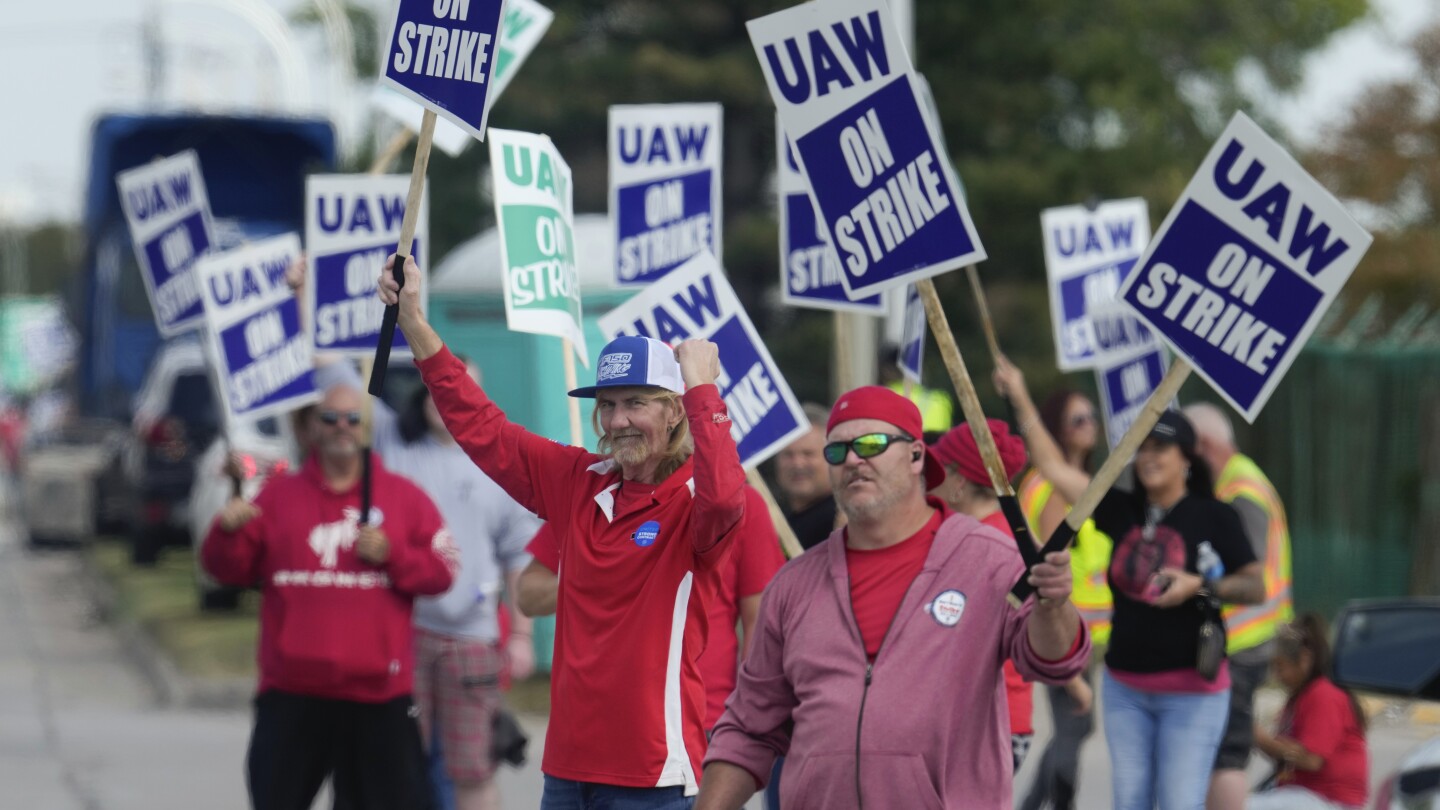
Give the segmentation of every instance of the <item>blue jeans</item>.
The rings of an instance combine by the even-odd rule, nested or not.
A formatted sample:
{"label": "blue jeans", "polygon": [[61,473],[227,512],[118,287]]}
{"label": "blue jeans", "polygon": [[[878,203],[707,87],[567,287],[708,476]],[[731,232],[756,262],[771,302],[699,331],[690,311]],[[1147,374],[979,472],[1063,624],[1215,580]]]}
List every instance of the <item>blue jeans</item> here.
{"label": "blue jeans", "polygon": [[784,757],[778,757],[773,767],[770,780],[764,793],[764,810],[780,810],[780,801],[779,796],[781,772],[784,764]]}
{"label": "blue jeans", "polygon": [[539,810],[691,810],[695,798],[683,796],[684,788],[679,786],[659,788],[634,788],[575,781],[553,777],[547,774],[544,778],[544,789]]}
{"label": "blue jeans", "polygon": [[1105,735],[1112,765],[1113,807],[1117,810],[1153,810],[1158,804],[1159,810],[1203,810],[1215,756],[1226,724],[1230,691],[1206,694],[1151,693],[1133,689],[1116,680],[1107,669],[1103,677],[1103,711]]}
{"label": "blue jeans", "polygon": [[438,723],[432,733],[431,745],[428,753],[429,775],[435,795],[437,810],[455,810],[456,805],[454,785],[446,770],[444,755],[441,745],[441,736],[439,732]]}

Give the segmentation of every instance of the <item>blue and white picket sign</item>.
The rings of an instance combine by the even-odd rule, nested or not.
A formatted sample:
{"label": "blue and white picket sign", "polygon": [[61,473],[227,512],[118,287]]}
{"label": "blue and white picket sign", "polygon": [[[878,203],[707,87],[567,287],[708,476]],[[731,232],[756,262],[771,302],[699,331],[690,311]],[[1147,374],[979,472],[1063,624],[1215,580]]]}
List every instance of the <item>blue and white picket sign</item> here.
{"label": "blue and white picket sign", "polygon": [[902,375],[918,385],[922,383],[924,354],[927,331],[927,316],[916,285],[912,284],[907,288],[904,311],[904,319],[902,337],[896,363]]}
{"label": "blue and white picket sign", "polygon": [[[385,308],[376,295],[376,283],[387,257],[394,252],[400,233],[409,183],[408,175],[311,175],[306,182],[306,233],[308,282],[305,288],[306,331],[316,351],[331,352],[359,358],[373,357]],[[422,193],[411,255],[423,266],[428,246],[428,205]],[[411,352],[401,333],[396,333],[392,352],[406,356]],[[422,274],[420,297],[423,309],[428,304],[426,274]]]}
{"label": "blue and white picket sign", "polygon": [[1254,419],[1372,242],[1372,237],[1304,169],[1242,112],[1236,114],[1211,150],[1120,291],[1120,296],[1248,420]]}
{"label": "blue and white picket sign", "polygon": [[667,104],[663,105],[616,105],[609,108],[608,131],[610,215],[616,230],[616,280],[621,285],[644,285],[657,279],[704,251],[720,257],[722,242],[722,107],[717,104]]}
{"label": "blue and white picket sign", "polygon": [[209,254],[197,263],[196,271],[203,294],[207,332],[215,356],[220,361],[219,386],[230,417],[258,418],[291,410],[318,399],[313,376],[313,348],[301,326],[299,305],[285,280],[285,270],[302,255],[298,235],[291,233],[248,244],[230,251]]}
{"label": "blue and white picket sign", "polygon": [[822,224],[841,263],[842,281],[850,297],[864,297],[983,260],[986,256],[960,193],[945,168],[938,132],[923,107],[909,60],[885,0],[815,0],[750,21],[747,26],[786,133],[795,142],[797,158],[822,217]]}
{"label": "blue and white picket sign", "polygon": [[1051,208],[1042,212],[1041,219],[1045,260],[1050,286],[1050,304],[1059,368],[1066,371],[1095,367],[1101,362],[1096,353],[1097,337],[1090,313],[1100,305],[1115,302],[1122,282],[1149,242],[1150,232],[1147,205],[1142,198],[1103,202],[1093,209],[1080,205]]}
{"label": "blue and white picket sign", "polygon": [[648,336],[672,345],[688,338],[703,338],[717,343],[722,372],[717,384],[731,420],[731,434],[737,443],[740,461],[748,469],[752,469],[810,430],[809,422],[714,257],[705,251],[600,318],[599,325],[607,341],[621,334]]}
{"label": "blue and white picket sign", "polygon": [[477,139],[483,140],[489,110],[497,95],[491,86],[496,60],[494,56],[501,27],[502,0],[398,0],[396,15],[390,27],[381,82],[448,119]]}
{"label": "blue and white picket sign", "polygon": [[1150,348],[1124,355],[1112,355],[1112,359],[1096,367],[1097,387],[1100,393],[1102,417],[1110,451],[1114,450],[1163,378],[1168,368],[1168,352],[1158,342]]}
{"label": "blue and white picket sign", "polygon": [[777,174],[780,258],[782,300],[786,305],[878,315],[885,313],[883,297],[877,294],[855,301],[850,300],[845,291],[836,257],[830,246],[791,146],[777,117]]}
{"label": "blue and white picket sign", "polygon": [[171,337],[201,326],[204,316],[200,287],[193,271],[194,262],[215,244],[213,220],[197,154],[191,149],[120,173],[115,177],[121,204],[127,220],[139,267],[156,317],[157,326],[162,336]]}

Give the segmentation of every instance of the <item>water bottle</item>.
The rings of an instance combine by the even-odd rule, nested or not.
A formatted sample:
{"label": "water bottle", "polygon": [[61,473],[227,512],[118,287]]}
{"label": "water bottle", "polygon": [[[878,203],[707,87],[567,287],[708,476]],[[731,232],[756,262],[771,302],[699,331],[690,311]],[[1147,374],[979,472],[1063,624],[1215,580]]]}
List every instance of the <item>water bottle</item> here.
{"label": "water bottle", "polygon": [[1198,547],[1197,558],[1197,569],[1204,580],[1215,581],[1224,576],[1225,568],[1219,556],[1209,541],[1202,541]]}

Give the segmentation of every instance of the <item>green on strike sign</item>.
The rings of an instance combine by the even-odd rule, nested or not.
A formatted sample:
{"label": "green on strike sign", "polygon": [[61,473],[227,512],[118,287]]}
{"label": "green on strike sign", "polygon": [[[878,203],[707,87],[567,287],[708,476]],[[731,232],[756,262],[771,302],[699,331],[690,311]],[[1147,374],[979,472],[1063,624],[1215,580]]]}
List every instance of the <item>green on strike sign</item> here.
{"label": "green on strike sign", "polygon": [[547,136],[493,128],[488,132],[502,263],[506,277],[504,286],[508,329],[569,339],[581,363],[589,365],[583,334],[579,283],[573,236],[573,199],[570,169]]}

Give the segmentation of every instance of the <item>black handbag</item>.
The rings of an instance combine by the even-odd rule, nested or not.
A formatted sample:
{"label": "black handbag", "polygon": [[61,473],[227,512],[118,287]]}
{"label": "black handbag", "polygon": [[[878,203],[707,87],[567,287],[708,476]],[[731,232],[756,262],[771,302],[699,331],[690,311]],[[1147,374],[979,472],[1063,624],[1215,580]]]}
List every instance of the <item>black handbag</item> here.
{"label": "black handbag", "polygon": [[1227,642],[1225,628],[1221,614],[1221,601],[1211,593],[1203,593],[1195,598],[1195,602],[1203,617],[1198,636],[1196,666],[1198,672],[1206,681],[1214,681],[1225,658]]}
{"label": "black handbag", "polygon": [[493,761],[506,762],[518,768],[525,764],[528,743],[528,739],[514,715],[508,710],[502,708],[495,713],[492,725],[492,737],[491,756]]}

